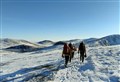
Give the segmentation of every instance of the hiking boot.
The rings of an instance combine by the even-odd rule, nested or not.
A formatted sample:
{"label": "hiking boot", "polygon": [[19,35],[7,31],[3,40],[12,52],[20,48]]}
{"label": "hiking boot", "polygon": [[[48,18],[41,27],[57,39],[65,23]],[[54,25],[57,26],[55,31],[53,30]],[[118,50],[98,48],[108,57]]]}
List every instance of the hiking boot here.
{"label": "hiking boot", "polygon": [[68,65],[65,65],[65,69],[67,66]]}

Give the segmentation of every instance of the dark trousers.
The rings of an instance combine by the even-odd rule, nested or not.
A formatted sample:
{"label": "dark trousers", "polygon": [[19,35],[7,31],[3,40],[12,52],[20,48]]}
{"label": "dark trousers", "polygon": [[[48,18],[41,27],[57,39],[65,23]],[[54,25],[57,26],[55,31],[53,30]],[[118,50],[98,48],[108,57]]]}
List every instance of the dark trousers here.
{"label": "dark trousers", "polygon": [[74,52],[73,51],[70,55],[69,60],[71,63],[71,60],[74,56]]}
{"label": "dark trousers", "polygon": [[69,60],[69,56],[65,56],[65,66],[67,66]]}
{"label": "dark trousers", "polygon": [[72,54],[71,58],[75,57],[74,56],[74,52],[72,52]]}
{"label": "dark trousers", "polygon": [[84,61],[84,52],[80,52],[80,62],[82,60],[83,63]]}
{"label": "dark trousers", "polygon": [[72,54],[70,54],[69,59],[70,63],[71,62]]}

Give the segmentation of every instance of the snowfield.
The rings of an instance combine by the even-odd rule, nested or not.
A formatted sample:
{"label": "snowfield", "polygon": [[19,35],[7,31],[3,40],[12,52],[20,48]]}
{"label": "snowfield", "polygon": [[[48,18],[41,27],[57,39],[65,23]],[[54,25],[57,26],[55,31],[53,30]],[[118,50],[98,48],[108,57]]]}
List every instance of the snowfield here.
{"label": "snowfield", "polygon": [[79,62],[77,57],[73,60],[71,64],[69,64],[68,68],[60,70],[55,74],[55,78],[53,82],[116,82],[120,81],[120,73],[119,75],[120,69],[120,59],[119,54],[120,56],[120,51],[119,46],[115,46],[111,47],[102,47],[94,48],[90,48],[87,50],[88,56],[85,61],[84,63]]}
{"label": "snowfield", "polygon": [[1,50],[0,53],[1,60],[0,65],[0,82],[120,82],[120,45],[115,45],[117,46],[95,47],[87,47],[87,56],[85,59],[84,63],[80,62],[79,57],[79,56],[76,51],[75,56],[70,64],[70,61],[67,68],[64,68],[64,58],[61,57],[62,49],[61,47],[57,47],[53,49],[44,50],[31,52],[22,53],[18,53],[7,51]]}

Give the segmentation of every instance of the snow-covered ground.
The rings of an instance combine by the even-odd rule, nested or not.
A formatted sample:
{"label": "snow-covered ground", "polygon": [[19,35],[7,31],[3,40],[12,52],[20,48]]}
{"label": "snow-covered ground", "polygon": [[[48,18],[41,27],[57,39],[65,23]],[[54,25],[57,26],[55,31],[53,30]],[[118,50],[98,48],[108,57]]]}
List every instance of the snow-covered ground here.
{"label": "snow-covered ground", "polygon": [[87,50],[87,56],[85,59],[84,63],[81,63],[79,59],[79,56],[76,51],[75,56],[71,63],[69,63],[67,68],[64,68],[64,60],[61,56],[62,50],[59,48],[58,48],[51,50],[36,51],[27,53],[18,53],[6,51],[1,50],[0,53],[1,60],[0,65],[0,82],[22,82],[26,81],[31,82],[44,82],[42,81],[49,82],[119,82],[120,80],[120,45],[115,45],[117,46],[99,47],[88,47]]}
{"label": "snow-covered ground", "polygon": [[56,73],[54,78],[55,78],[53,82],[116,82],[120,81],[120,56],[119,58],[120,54],[120,48],[119,48],[120,46],[113,46],[111,47],[103,47],[93,48],[89,48],[87,51],[88,57],[86,58],[84,63],[79,62],[79,60],[76,55],[75,59],[73,60],[71,64],[69,64],[68,68],[60,70]]}

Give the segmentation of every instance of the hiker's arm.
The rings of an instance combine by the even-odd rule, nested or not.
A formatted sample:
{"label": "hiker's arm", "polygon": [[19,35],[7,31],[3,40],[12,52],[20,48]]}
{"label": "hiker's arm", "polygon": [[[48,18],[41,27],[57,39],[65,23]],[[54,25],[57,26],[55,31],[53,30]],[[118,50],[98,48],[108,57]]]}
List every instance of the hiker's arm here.
{"label": "hiker's arm", "polygon": [[85,48],[85,54],[87,57],[86,50],[86,45]]}
{"label": "hiker's arm", "polygon": [[78,48],[78,53],[79,55],[80,51]]}
{"label": "hiker's arm", "polygon": [[62,53],[62,57],[64,57],[63,51]]}
{"label": "hiker's arm", "polygon": [[63,57],[64,57],[63,53],[62,56]]}
{"label": "hiker's arm", "polygon": [[79,44],[78,51],[78,55],[80,52],[80,46]]}

